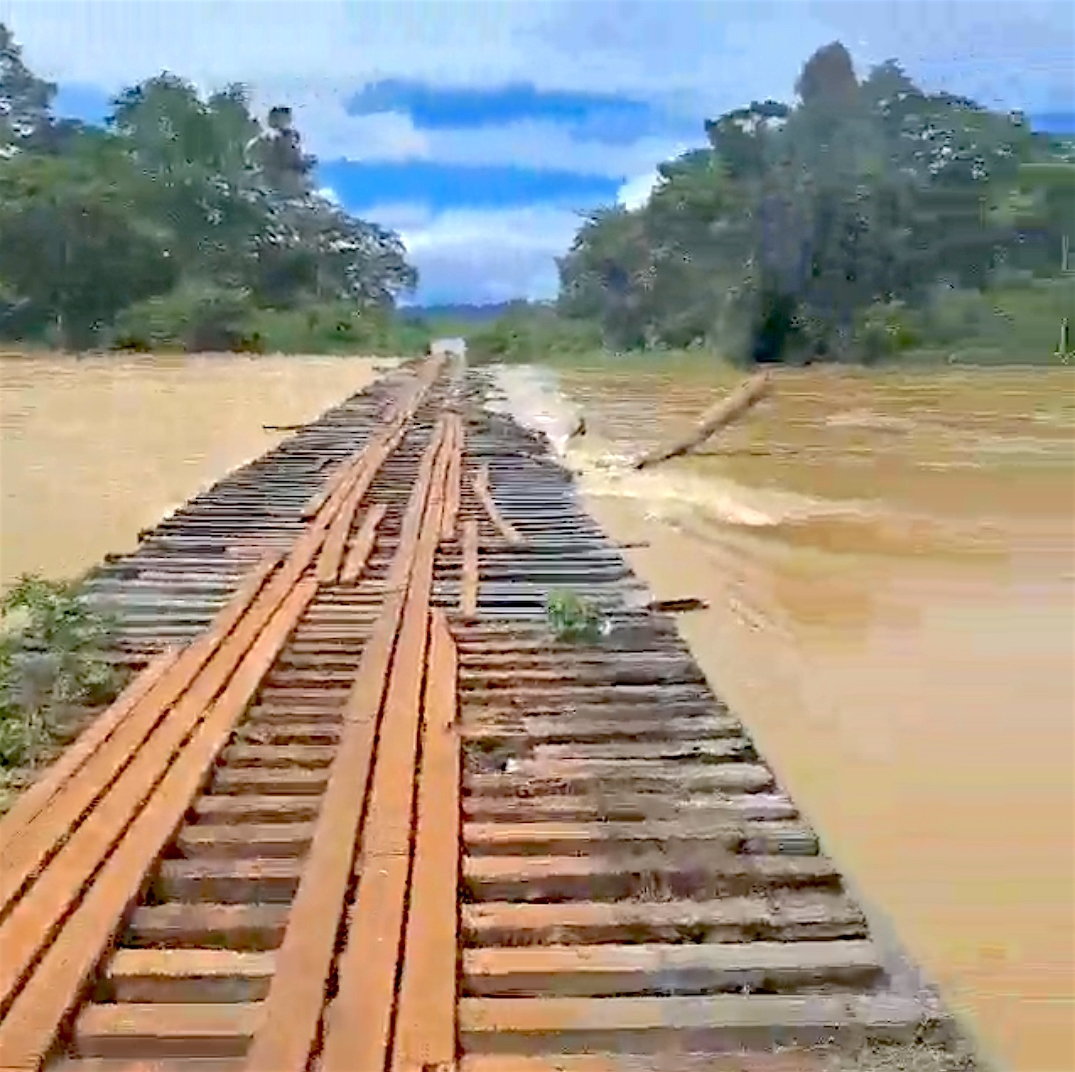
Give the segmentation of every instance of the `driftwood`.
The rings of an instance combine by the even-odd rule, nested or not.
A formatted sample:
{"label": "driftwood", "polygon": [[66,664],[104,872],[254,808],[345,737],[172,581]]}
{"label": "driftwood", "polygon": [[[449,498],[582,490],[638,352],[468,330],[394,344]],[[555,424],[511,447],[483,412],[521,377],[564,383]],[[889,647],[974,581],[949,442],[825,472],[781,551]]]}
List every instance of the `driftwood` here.
{"label": "driftwood", "polygon": [[648,453],[634,462],[634,468],[641,469],[684,454],[739,418],[768,393],[771,387],[771,381],[768,372],[761,372],[743,382],[733,391],[706,410],[691,433],[671,443]]}
{"label": "driftwood", "polygon": [[646,609],[667,613],[680,613],[708,609],[709,605],[707,601],[694,597],[680,597],[682,598],[658,599],[652,600],[646,604]]}

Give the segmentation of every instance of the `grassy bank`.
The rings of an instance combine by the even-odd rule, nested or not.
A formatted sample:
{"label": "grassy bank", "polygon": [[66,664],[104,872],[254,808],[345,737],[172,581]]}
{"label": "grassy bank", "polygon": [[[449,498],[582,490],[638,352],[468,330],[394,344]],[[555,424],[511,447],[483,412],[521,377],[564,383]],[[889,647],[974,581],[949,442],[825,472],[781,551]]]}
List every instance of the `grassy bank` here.
{"label": "grassy bank", "polygon": [[5,810],[13,794],[33,777],[37,769],[74,735],[87,711],[112,701],[123,684],[123,678],[107,658],[111,627],[109,619],[90,608],[74,584],[27,576],[15,583],[0,599],[0,811]]}
{"label": "grassy bank", "polygon": [[[875,304],[862,311],[856,322],[846,363],[886,367],[906,365],[1054,365],[1075,363],[1075,275],[1045,279],[1028,278],[983,290],[936,288],[927,302],[914,306],[898,302]],[[697,361],[702,354],[741,365],[742,340],[729,333],[724,341],[685,349],[660,346],[640,347],[618,351],[605,346],[600,327],[594,322],[561,316],[552,306],[519,304],[498,319],[465,332],[471,357],[476,361],[566,363],[609,361],[673,364],[678,360]],[[788,365],[802,364],[805,355],[790,341],[785,357]],[[1061,324],[1066,318],[1072,329],[1065,354],[1061,349]]]}

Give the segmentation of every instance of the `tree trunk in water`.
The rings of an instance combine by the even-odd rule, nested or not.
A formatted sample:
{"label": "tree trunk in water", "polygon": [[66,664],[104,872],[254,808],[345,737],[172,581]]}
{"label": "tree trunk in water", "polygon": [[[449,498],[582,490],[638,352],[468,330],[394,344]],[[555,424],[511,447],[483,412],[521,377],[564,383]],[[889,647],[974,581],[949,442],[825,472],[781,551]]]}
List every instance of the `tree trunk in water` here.
{"label": "tree trunk in water", "polygon": [[697,446],[721,429],[734,422],[769,392],[772,383],[768,372],[761,372],[744,381],[733,391],[707,409],[692,432],[678,440],[648,453],[634,463],[634,468],[641,469],[683,454]]}

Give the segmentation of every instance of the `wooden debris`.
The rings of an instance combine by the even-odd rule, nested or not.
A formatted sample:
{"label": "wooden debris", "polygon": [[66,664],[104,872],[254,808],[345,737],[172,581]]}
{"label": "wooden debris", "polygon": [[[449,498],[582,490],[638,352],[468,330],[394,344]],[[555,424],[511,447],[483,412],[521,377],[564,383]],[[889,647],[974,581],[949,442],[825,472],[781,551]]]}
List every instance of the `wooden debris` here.
{"label": "wooden debris", "polygon": [[643,456],[634,462],[634,468],[642,469],[686,453],[738,419],[769,393],[773,384],[768,372],[761,372],[745,381],[729,394],[708,408],[697,423],[695,429],[688,434]]}

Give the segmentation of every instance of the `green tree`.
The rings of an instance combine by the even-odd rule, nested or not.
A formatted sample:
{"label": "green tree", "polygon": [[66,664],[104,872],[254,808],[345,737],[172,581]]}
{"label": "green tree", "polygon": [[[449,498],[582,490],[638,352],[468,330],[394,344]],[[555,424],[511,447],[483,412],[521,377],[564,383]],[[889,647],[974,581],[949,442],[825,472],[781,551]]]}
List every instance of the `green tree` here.
{"label": "green tree", "polygon": [[28,302],[38,321],[52,323],[60,343],[72,347],[85,346],[129,302],[167,288],[175,276],[174,264],[168,257],[167,234],[129,208],[143,183],[113,138],[94,136],[81,139],[76,150],[61,156],[22,153],[0,165],[0,277]]}
{"label": "green tree", "polygon": [[146,339],[162,342],[170,325],[176,342],[247,340],[258,309],[321,309],[340,302],[384,312],[417,281],[397,234],[351,215],[317,194],[311,177],[315,159],[304,152],[288,108],[273,107],[263,126],[252,112],[246,88],[236,84],[206,95],[177,75],[163,73],[119,93],[105,130],[50,115],[54,87],[29,72],[8,29],[0,24],[0,329],[19,338],[40,333],[50,324],[65,345],[86,345],[111,335],[137,345]]}
{"label": "green tree", "polygon": [[258,185],[256,172],[246,158],[245,146],[260,128],[248,111],[245,91],[236,85],[202,100],[192,85],[166,73],[123,92],[116,100],[110,124],[122,139],[136,167],[148,180],[138,207],[171,232],[171,252],[185,274],[209,276],[236,286],[248,277],[269,217],[266,194]]}
{"label": "green tree", "polygon": [[928,305],[938,285],[987,289],[1005,264],[1044,264],[1062,243],[1072,206],[1062,149],[1032,134],[1021,116],[992,112],[956,94],[924,92],[890,59],[858,81],[849,52],[836,41],[808,58],[797,82],[798,103],[755,102],[704,123],[710,146],[660,166],[660,180],[646,205],[637,210],[611,209],[590,214],[561,265],[561,312],[601,322],[606,339],[620,346],[677,345],[719,339],[754,359],[773,359],[795,352],[841,358],[863,356],[858,337],[864,323],[888,324],[888,311]]}
{"label": "green tree", "polygon": [[35,134],[49,125],[51,116],[50,110],[57,86],[35,76],[24,64],[21,51],[8,28],[0,21],[0,155],[19,147]]}

